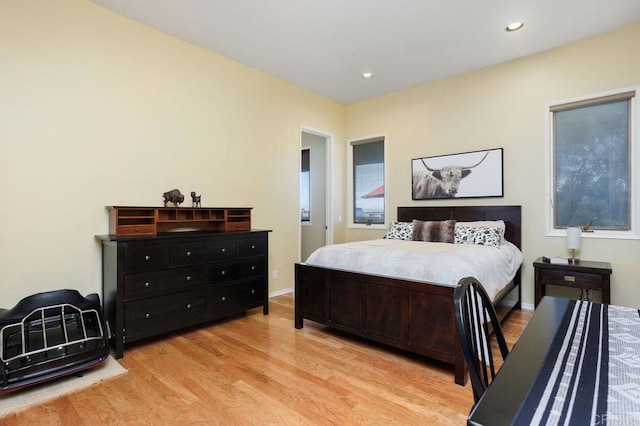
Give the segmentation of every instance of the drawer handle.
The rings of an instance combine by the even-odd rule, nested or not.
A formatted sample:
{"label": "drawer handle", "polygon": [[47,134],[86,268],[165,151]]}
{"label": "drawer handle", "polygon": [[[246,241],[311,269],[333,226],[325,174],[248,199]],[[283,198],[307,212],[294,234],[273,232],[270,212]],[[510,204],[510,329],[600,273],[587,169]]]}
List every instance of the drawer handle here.
{"label": "drawer handle", "polygon": [[225,247],[224,249],[223,247],[221,250],[222,253],[225,253],[226,251]]}
{"label": "drawer handle", "polygon": [[252,289],[251,292],[251,294],[255,294],[255,289]]}
{"label": "drawer handle", "polygon": [[189,302],[186,306],[187,309],[191,309],[192,306]]}
{"label": "drawer handle", "polygon": [[571,282],[575,282],[576,280],[575,276],[565,275],[564,277],[564,281]]}
{"label": "drawer handle", "polygon": [[187,281],[191,281],[192,277],[191,276],[187,276],[186,279]]}
{"label": "drawer handle", "polygon": [[251,266],[251,270],[254,271],[255,271],[256,268],[255,265],[253,266]]}
{"label": "drawer handle", "polygon": [[252,244],[251,249],[255,249],[256,247],[257,246],[253,245]]}
{"label": "drawer handle", "polygon": [[139,228],[136,227],[135,230],[135,232],[139,232]]}
{"label": "drawer handle", "polygon": [[224,276],[226,275],[226,271],[224,269],[222,272],[221,270],[221,275]]}
{"label": "drawer handle", "polygon": [[152,258],[148,255],[145,255],[144,260],[146,261],[148,261]]}
{"label": "drawer handle", "polygon": [[146,313],[145,316],[146,319],[149,319],[150,318],[150,314],[148,313]]}
{"label": "drawer handle", "polygon": [[145,282],[144,286],[145,288],[149,288],[150,287],[150,283],[149,282]]}
{"label": "drawer handle", "polygon": [[192,253],[189,251],[187,251],[186,254],[187,257],[190,257]]}
{"label": "drawer handle", "polygon": [[224,296],[222,296],[221,299],[222,301],[226,301],[226,297]]}

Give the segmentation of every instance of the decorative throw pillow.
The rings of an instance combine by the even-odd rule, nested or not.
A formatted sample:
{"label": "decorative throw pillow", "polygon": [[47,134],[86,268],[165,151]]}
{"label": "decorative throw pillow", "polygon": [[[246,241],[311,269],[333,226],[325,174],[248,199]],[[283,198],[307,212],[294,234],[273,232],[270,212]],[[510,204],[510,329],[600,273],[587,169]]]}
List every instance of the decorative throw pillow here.
{"label": "decorative throw pillow", "polygon": [[437,242],[454,243],[454,231],[456,220],[436,221],[427,221],[413,220],[413,229],[412,240],[414,241]]}
{"label": "decorative throw pillow", "polygon": [[456,222],[455,228],[467,227],[474,228],[493,228],[497,229],[502,239],[504,237],[506,226],[504,220],[498,220],[496,221],[482,221],[460,222]]}
{"label": "decorative throw pillow", "polygon": [[471,227],[462,226],[462,227],[455,227],[455,244],[472,244],[499,247],[502,242],[502,237],[498,228],[492,227],[479,226]]}
{"label": "decorative throw pillow", "polygon": [[396,239],[400,240],[411,241],[412,237],[413,230],[413,226],[411,222],[404,222],[392,221],[389,227],[387,232],[383,238],[386,239]]}

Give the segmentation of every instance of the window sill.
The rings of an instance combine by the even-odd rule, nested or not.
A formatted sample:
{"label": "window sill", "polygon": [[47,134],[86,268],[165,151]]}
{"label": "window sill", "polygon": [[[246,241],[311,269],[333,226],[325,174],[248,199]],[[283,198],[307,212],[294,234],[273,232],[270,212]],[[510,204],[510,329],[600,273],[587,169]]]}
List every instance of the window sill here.
{"label": "window sill", "polygon": [[[640,240],[640,235],[635,232],[631,231],[603,231],[596,230],[588,232],[581,232],[581,238],[592,239],[609,239],[632,240]],[[546,233],[546,237],[561,237],[566,238],[566,230],[553,230]]]}
{"label": "window sill", "polygon": [[373,224],[369,225],[363,224],[354,224],[352,223],[348,225],[348,228],[354,229],[358,229],[379,230],[386,230],[387,228],[388,227],[384,224]]}

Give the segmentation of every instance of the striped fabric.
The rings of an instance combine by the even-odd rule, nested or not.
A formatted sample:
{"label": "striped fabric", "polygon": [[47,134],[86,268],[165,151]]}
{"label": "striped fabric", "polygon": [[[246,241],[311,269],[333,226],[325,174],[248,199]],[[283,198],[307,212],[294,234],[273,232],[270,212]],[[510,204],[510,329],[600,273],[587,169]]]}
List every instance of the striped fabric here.
{"label": "striped fabric", "polygon": [[636,425],[640,424],[640,311],[631,308],[580,301],[572,301],[568,306],[566,313],[535,381],[512,424],[555,425]]}

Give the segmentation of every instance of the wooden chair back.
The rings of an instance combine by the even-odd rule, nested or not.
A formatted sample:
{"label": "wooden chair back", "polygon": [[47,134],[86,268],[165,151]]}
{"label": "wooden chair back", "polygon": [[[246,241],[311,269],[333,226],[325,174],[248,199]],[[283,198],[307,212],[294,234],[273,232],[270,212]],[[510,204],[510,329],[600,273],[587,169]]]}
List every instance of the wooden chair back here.
{"label": "wooden chair back", "polygon": [[465,360],[468,366],[475,402],[477,403],[496,375],[498,370],[494,361],[492,346],[491,331],[493,331],[503,361],[507,358],[509,351],[499,322],[494,308],[484,288],[476,278],[468,277],[459,281],[454,293],[454,304],[457,330]]}

